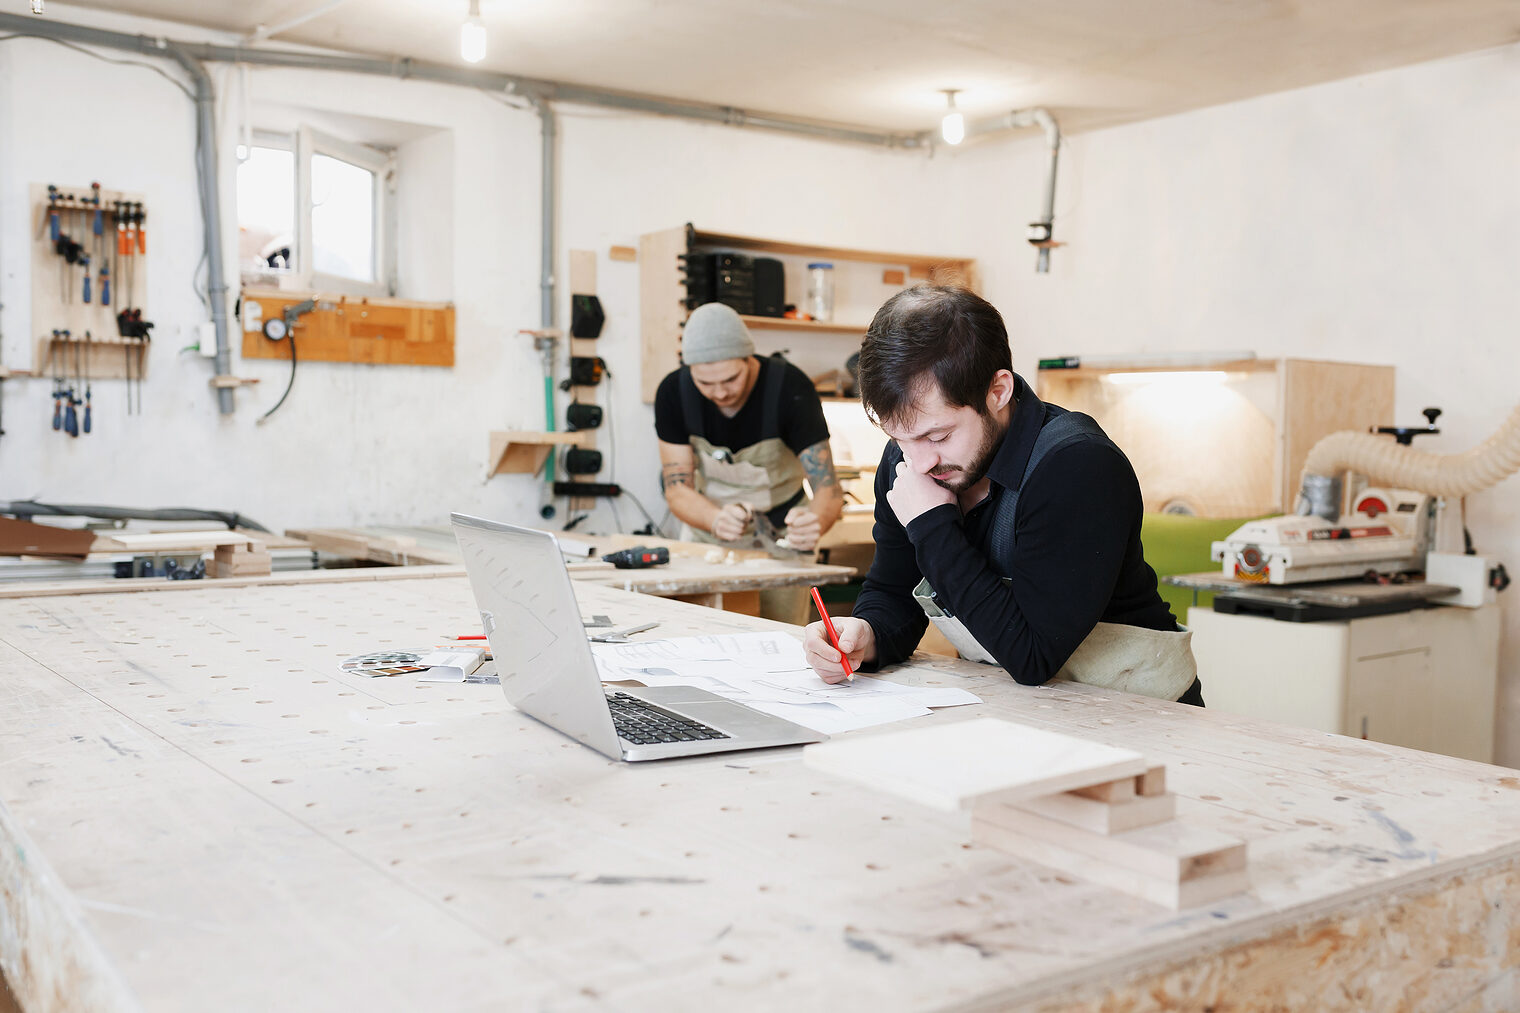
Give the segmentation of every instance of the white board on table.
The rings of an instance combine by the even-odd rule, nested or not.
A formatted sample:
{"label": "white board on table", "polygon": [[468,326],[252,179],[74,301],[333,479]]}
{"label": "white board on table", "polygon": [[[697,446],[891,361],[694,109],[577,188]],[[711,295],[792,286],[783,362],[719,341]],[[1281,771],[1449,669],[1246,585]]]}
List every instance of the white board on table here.
{"label": "white board on table", "polygon": [[996,795],[999,802],[1041,796],[1146,773],[1147,765],[1142,754],[1092,741],[988,717],[886,734],[844,737],[804,748],[804,760],[809,766],[946,811],[967,808],[978,799]]}

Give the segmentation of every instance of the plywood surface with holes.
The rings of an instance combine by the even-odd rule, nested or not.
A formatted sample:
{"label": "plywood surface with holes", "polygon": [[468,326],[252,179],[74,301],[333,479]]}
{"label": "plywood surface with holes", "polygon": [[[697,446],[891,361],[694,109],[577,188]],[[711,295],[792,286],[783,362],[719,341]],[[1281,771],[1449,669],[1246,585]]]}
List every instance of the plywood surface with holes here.
{"label": "plywood surface with holes", "polygon": [[258,322],[281,315],[285,308],[314,297],[318,306],[300,317],[293,328],[298,360],[395,365],[453,366],[455,314],[452,304],[428,303],[401,299],[350,297],[249,287],[242,291],[243,302],[241,355],[246,359],[290,360],[288,340],[272,341],[264,337]]}
{"label": "plywood surface with holes", "polygon": [[[1515,892],[1520,886],[1520,780],[1512,771],[1068,684],[1026,689],[990,667],[933,658],[888,673],[897,682],[965,686],[986,702],[914,721],[928,728],[986,714],[1139,752],[1165,765],[1181,818],[1249,842],[1249,893],[1181,914],[973,842],[969,813],[935,811],[809,770],[794,749],[643,765],[616,764],[511,709],[496,687],[355,679],[335,666],[361,650],[426,645],[478,622],[466,580],[438,578],[11,600],[0,616],[0,960],[24,1008],[43,1008],[58,990],[96,1008],[224,1008],[368,1009],[542,1007],[689,1008],[1112,1008],[1231,1006],[1245,996],[1284,997],[1287,1008],[1455,1008],[1481,994],[1493,1009],[1514,1006]],[[623,625],[657,619],[661,635],[790,627],[580,583],[581,610]]]}

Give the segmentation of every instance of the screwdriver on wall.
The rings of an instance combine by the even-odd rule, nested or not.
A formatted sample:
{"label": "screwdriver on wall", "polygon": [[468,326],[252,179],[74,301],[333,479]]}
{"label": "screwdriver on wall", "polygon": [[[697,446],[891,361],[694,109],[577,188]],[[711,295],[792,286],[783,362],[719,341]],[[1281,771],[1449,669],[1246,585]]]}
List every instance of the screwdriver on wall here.
{"label": "screwdriver on wall", "polygon": [[54,405],[54,411],[52,421],[52,428],[57,431],[62,429],[62,380],[57,370],[57,349],[60,333],[59,329],[53,329],[52,334],[52,339],[49,345],[49,366],[54,375],[54,387],[53,391]]}
{"label": "screwdriver on wall", "polygon": [[85,333],[84,369],[84,380],[85,392],[84,399],[83,432],[90,433],[92,429],[92,391],[89,377],[90,369],[90,358],[92,350],[92,335],[88,329]]}
{"label": "screwdriver on wall", "polygon": [[83,303],[88,304],[91,302],[91,257],[87,254],[81,258],[84,271],[83,276],[82,299]]}

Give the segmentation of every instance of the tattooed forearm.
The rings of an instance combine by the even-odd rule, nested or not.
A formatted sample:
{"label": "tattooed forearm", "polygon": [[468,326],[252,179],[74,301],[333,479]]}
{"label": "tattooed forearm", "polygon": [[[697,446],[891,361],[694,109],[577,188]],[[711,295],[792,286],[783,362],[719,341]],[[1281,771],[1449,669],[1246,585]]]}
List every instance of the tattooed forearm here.
{"label": "tattooed forearm", "polygon": [[825,489],[838,485],[830,444],[825,440],[810,446],[799,455],[806,476],[815,496]]}
{"label": "tattooed forearm", "polygon": [[692,470],[689,464],[672,462],[662,465],[661,482],[662,491],[680,485],[692,486]]}

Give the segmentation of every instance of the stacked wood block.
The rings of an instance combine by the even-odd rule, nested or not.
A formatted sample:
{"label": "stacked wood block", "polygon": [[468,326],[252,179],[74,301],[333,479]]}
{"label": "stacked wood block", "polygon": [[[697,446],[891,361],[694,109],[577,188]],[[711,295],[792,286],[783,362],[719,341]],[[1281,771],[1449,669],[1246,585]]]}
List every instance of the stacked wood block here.
{"label": "stacked wood block", "polygon": [[216,578],[269,575],[271,571],[271,555],[265,542],[252,539],[246,541],[216,546],[213,559],[208,568],[208,576]]}
{"label": "stacked wood block", "polygon": [[942,809],[971,809],[973,841],[1173,909],[1201,905],[1249,889],[1244,841],[1176,819],[1176,797],[1166,790],[1164,766],[1148,764],[1140,753],[1039,729],[991,719],[979,719],[881,735],[844,738],[806,748],[804,755],[809,765]]}

